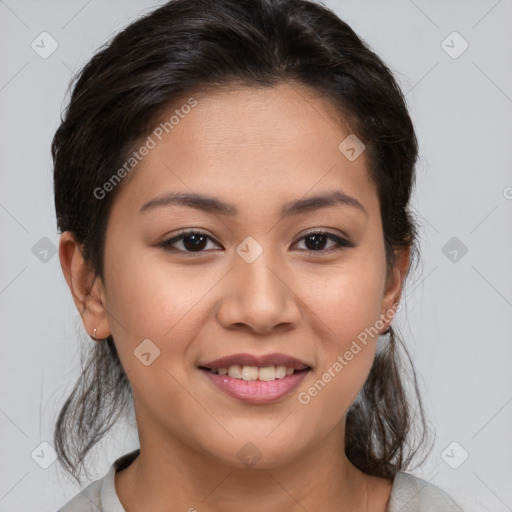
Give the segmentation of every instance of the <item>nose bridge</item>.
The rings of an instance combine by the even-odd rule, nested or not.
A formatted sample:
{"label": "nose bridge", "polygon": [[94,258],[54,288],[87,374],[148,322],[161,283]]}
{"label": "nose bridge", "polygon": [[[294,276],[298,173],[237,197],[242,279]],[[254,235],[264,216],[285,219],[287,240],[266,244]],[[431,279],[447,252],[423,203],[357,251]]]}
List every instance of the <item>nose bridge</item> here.
{"label": "nose bridge", "polygon": [[283,291],[278,289],[280,281],[277,277],[278,272],[272,268],[277,266],[275,259],[271,261],[270,251],[267,250],[259,255],[254,261],[248,262],[241,258],[236,264],[237,270],[239,267],[239,277],[241,280],[240,286],[243,291],[252,294],[261,294],[271,300],[276,300]]}
{"label": "nose bridge", "polygon": [[291,289],[286,284],[281,263],[272,257],[271,251],[256,246],[254,241],[249,240],[239,245],[235,256],[232,277],[232,293],[223,300],[219,313],[219,320],[223,322],[226,327],[233,324],[244,324],[259,332],[265,332],[280,324],[291,324],[298,321],[300,314]]}

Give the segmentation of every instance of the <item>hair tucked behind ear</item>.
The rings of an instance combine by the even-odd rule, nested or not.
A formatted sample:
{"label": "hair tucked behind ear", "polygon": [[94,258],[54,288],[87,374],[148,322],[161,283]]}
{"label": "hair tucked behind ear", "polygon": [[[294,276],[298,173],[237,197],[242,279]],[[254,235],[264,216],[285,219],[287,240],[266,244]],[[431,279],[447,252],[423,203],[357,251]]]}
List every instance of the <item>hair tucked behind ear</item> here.
{"label": "hair tucked behind ear", "polygon": [[[320,95],[339,118],[364,143],[369,175],[377,188],[388,269],[394,265],[394,249],[415,246],[415,229],[408,209],[418,149],[414,128],[402,93],[391,72],[381,60],[351,28],[325,7],[308,0],[173,0],[134,22],[116,36],[95,55],[77,75],[68,107],[52,142],[55,205],[59,230],[71,232],[82,247],[84,256],[97,276],[103,279],[103,270],[106,227],[113,202],[129,177],[125,177],[112,191],[99,197],[95,192],[109,181],[158,124],[163,112],[183,96],[232,86],[271,87],[284,82],[301,84]],[[348,457],[361,470],[374,475],[391,476],[406,466],[424,438],[415,447],[411,443],[412,410],[401,379],[402,371],[395,335],[392,331],[391,336],[378,352],[367,382],[347,415],[346,440]],[[119,360],[113,338],[109,338],[91,349],[81,376],[59,415],[54,436],[57,454],[61,462],[75,477],[87,454],[112,426],[131,401],[131,388]],[[419,408],[420,430],[426,428],[420,399],[418,394],[415,401]],[[413,371],[414,392],[417,387]]]}

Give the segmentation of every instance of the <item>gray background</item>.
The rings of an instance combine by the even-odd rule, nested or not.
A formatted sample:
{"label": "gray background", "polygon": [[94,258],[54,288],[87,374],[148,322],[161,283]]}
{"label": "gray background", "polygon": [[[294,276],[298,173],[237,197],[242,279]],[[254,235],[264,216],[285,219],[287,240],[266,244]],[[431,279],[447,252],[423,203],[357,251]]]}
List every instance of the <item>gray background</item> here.
{"label": "gray background", "polygon": [[[406,283],[405,307],[396,320],[413,355],[436,442],[427,462],[413,473],[447,490],[466,511],[512,511],[512,374],[509,370],[512,352],[512,272],[511,268],[512,198],[511,148],[512,144],[512,0],[429,2],[424,0],[362,1],[326,1],[393,69],[406,95],[419,138],[418,184],[413,203],[421,224],[422,262]],[[2,63],[0,69],[0,139],[2,144],[0,206],[1,251],[0,294],[2,357],[0,361],[0,406],[1,448],[0,511],[27,510],[54,511],[79,491],[52,459],[52,433],[56,415],[79,373],[79,340],[89,343],[61,272],[57,254],[51,253],[58,243],[53,201],[50,141],[58,125],[70,78],[113,33],[158,3],[147,1],[0,1],[0,38]],[[95,450],[90,479],[102,477],[116,457],[138,446],[134,429],[122,424]],[[47,31],[59,46],[54,53],[43,59],[30,45],[39,43],[39,52],[51,50],[51,40],[41,32]]]}

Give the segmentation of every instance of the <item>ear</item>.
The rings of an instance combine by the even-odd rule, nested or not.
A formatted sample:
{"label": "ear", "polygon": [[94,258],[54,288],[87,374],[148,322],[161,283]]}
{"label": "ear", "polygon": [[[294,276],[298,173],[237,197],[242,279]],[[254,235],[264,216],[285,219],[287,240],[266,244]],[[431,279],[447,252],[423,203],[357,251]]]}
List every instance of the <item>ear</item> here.
{"label": "ear", "polygon": [[381,318],[385,324],[381,331],[381,333],[388,329],[396,312],[396,309],[400,301],[404,282],[409,269],[410,261],[411,246],[401,247],[394,250],[395,258],[395,263],[393,267],[389,269],[382,303]]}
{"label": "ear", "polygon": [[59,247],[59,256],[62,270],[76,306],[81,316],[85,328],[89,335],[94,338],[94,329],[96,329],[95,339],[104,339],[110,335],[110,328],[107,313],[105,306],[106,302],[103,284],[100,278],[96,276],[84,259],[81,248],[70,231],[66,231],[60,236]]}

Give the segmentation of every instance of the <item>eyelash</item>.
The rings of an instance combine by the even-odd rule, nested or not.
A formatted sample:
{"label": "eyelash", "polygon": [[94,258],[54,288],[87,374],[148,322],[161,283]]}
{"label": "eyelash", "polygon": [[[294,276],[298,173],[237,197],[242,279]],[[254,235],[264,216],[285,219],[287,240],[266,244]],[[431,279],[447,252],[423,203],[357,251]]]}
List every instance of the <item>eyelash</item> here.
{"label": "eyelash", "polygon": [[[190,251],[179,249],[172,247],[172,244],[188,236],[195,235],[202,235],[220,245],[210,236],[200,231],[192,230],[186,230],[173,237],[158,244],[158,246],[167,251],[174,252],[179,252],[192,255],[193,254],[200,254],[208,251],[203,250],[197,251]],[[307,233],[295,243],[299,242],[312,235],[322,235],[338,243],[336,248],[328,250],[322,249],[317,251],[308,249],[305,249],[306,252],[313,253],[327,253],[355,247],[355,244],[343,238],[328,232],[318,231],[313,231]]]}

